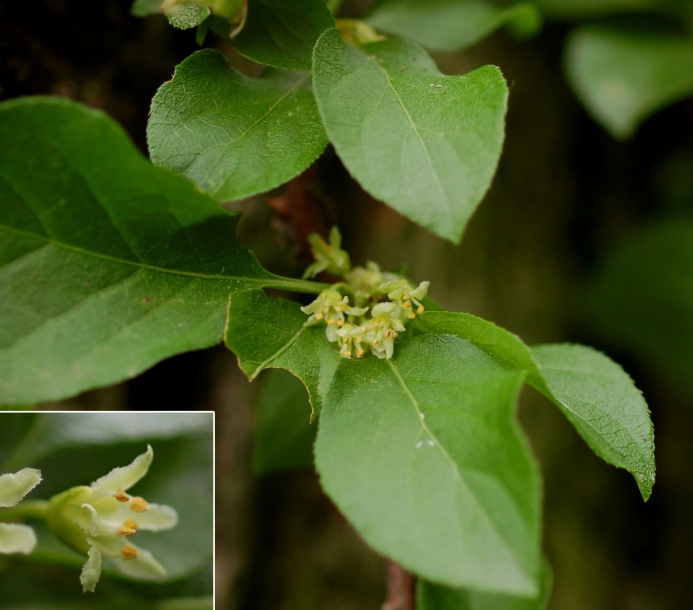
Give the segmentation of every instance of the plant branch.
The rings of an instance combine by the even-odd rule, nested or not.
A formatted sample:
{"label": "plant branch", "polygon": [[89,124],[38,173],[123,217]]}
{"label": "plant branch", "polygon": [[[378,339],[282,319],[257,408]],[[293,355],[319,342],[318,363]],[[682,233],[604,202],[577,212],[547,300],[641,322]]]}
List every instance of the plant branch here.
{"label": "plant branch", "polygon": [[400,565],[386,558],[387,598],[381,610],[415,610],[415,577]]}

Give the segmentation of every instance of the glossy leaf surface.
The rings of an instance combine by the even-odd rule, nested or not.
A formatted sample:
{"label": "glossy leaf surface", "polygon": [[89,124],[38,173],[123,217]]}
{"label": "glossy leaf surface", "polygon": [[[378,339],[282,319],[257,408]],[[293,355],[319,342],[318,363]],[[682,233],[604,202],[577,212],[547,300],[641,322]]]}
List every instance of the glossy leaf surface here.
{"label": "glossy leaf surface", "polygon": [[203,49],[189,57],[177,67],[173,80],[161,86],[153,100],[147,134],[151,158],[154,163],[185,175],[220,201],[237,200],[279,186],[302,172],[321,154],[327,143],[310,87],[310,74],[269,69],[258,79],[246,77],[234,69],[219,52]]}
{"label": "glossy leaf surface", "polygon": [[413,39],[433,51],[450,52],[474,45],[508,22],[516,21],[530,31],[535,30],[540,25],[540,17],[535,7],[528,3],[519,3],[510,7],[500,7],[482,0],[461,1],[455,0],[387,0],[378,3],[368,15],[367,22],[372,26],[381,31]]}
{"label": "glossy leaf surface", "polygon": [[314,88],[319,110],[330,138],[339,156],[353,176],[366,190],[415,222],[454,242],[459,242],[467,222],[490,185],[502,148],[507,92],[505,81],[497,67],[486,66],[463,76],[446,76],[441,74],[430,57],[414,42],[395,40],[369,44],[360,49],[344,43],[337,30],[328,30],[319,39],[314,52]]}
{"label": "glossy leaf surface", "polygon": [[650,496],[655,477],[654,450],[654,436],[648,408],[642,395],[622,368],[600,352],[586,346],[567,344],[538,345],[531,350],[538,364],[542,379],[529,380],[533,385],[556,403],[596,454],[615,466],[625,468],[632,473],[645,501]]}
{"label": "glossy leaf surface", "polygon": [[657,28],[651,25],[636,28],[596,25],[581,27],[573,32],[566,45],[566,69],[569,80],[576,93],[593,117],[616,137],[625,138],[631,136],[642,122],[655,111],[693,94],[693,38],[670,30]]}
{"label": "glossy leaf surface", "polygon": [[231,42],[240,53],[257,62],[271,66],[294,70],[311,70],[313,47],[323,31],[335,25],[334,19],[324,0],[249,0],[247,20],[243,29]]}
{"label": "glossy leaf surface", "polygon": [[530,350],[519,338],[488,321],[464,313],[442,312],[426,312],[417,318],[417,323],[428,332],[455,335],[472,343],[504,365],[527,373],[527,381],[558,406],[594,452],[612,465],[627,469],[633,474],[644,498],[649,498],[654,480],[655,465],[652,426],[647,406],[641,394],[621,367],[604,355],[588,347],[577,345],[558,345],[540,346]]}
{"label": "glossy leaf surface", "polygon": [[318,326],[304,327],[307,317],[295,302],[269,297],[261,290],[236,293],[230,300],[228,322],[226,330],[226,344],[238,357],[240,367],[251,380],[257,377],[261,371],[267,368],[284,368],[300,378],[308,390],[313,411],[321,410],[322,399],[330,385],[339,361],[338,350],[326,340],[324,328]]}
{"label": "glossy leaf surface", "polygon": [[342,360],[321,412],[316,449],[316,463],[324,489],[371,546],[421,576],[453,586],[464,586],[491,591],[532,595],[538,593],[540,517],[540,484],[538,471],[514,417],[515,402],[524,374],[504,367],[471,344],[454,336],[419,336],[400,344],[392,361],[368,357],[358,361]]}
{"label": "glossy leaf surface", "polygon": [[2,105],[0,113],[0,200],[0,318],[4,321],[0,331],[0,402],[12,404],[54,399],[131,377],[169,355],[216,344],[222,338],[229,292],[270,283],[272,276],[262,269],[250,252],[240,247],[235,238],[236,220],[185,179],[154,167],[140,155],[119,127],[102,114],[61,99],[30,98]]}

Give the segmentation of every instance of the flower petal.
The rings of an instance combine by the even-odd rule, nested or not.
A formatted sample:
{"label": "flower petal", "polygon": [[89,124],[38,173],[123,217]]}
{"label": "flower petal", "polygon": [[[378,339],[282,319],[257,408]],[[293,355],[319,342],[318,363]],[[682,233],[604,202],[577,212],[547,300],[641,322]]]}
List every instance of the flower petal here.
{"label": "flower petal", "polygon": [[98,479],[92,483],[91,488],[96,496],[102,496],[115,494],[119,489],[127,490],[145,476],[152,461],[154,456],[152,448],[148,445],[147,451],[139,456],[128,466],[116,468],[106,475]]}
{"label": "flower petal", "polygon": [[18,524],[14,524],[0,523],[0,553],[4,554],[19,553],[28,554],[32,552],[36,545],[37,539],[34,530],[29,526]]}
{"label": "flower petal", "polygon": [[88,591],[93,592],[101,574],[102,557],[101,552],[97,545],[92,539],[88,539],[90,546],[88,553],[88,558],[83,567],[80,577],[80,581],[83,587],[84,592]]}
{"label": "flower petal", "polygon": [[5,474],[0,476],[0,507],[10,507],[15,505],[28,493],[41,482],[41,475],[40,471],[32,468],[25,468],[14,474]]}
{"label": "flower petal", "polygon": [[178,514],[171,506],[154,504],[150,503],[146,511],[141,513],[137,513],[134,519],[138,525],[138,530],[156,531],[160,531],[172,528],[178,524]]}
{"label": "flower petal", "polygon": [[133,559],[115,559],[114,562],[120,572],[129,576],[136,578],[150,580],[157,580],[165,577],[167,573],[165,569],[153,556],[150,552],[135,546],[137,550],[137,556]]}

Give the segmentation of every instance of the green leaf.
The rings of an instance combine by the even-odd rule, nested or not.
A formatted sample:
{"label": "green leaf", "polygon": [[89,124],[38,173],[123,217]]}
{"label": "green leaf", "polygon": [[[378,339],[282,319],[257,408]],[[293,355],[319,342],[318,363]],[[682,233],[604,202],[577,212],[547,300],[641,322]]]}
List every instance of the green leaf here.
{"label": "green leaf", "polygon": [[58,98],[27,98],[2,104],[0,112],[0,192],[0,344],[0,404],[26,403],[57,399],[133,376],[172,354],[214,345],[222,339],[229,292],[283,282],[262,269],[253,254],[241,247],[234,236],[238,217],[226,212],[184,178],[152,166],[137,151],[120,128],[103,114]]}
{"label": "green leaf", "polygon": [[249,0],[247,21],[243,29],[230,43],[243,55],[257,62],[271,66],[295,70],[310,70],[312,65],[312,52],[316,42],[322,32],[335,25],[334,19],[324,0]]}
{"label": "green leaf", "polygon": [[649,499],[655,477],[654,448],[654,435],[647,405],[640,392],[620,366],[598,351],[581,345],[561,344],[535,346],[532,350],[535,359],[538,364],[541,377],[529,378],[530,383],[554,402],[564,413],[595,453],[613,465],[629,470],[633,475],[644,499]]}
{"label": "green leaf", "polygon": [[525,345],[519,337],[485,319],[465,313],[426,310],[415,319],[415,326],[427,333],[455,335],[472,343],[506,366],[531,373],[535,373],[537,366],[529,347]]}
{"label": "green leaf", "polygon": [[324,490],[372,547],[422,577],[452,586],[523,595],[538,594],[540,519],[540,480],[537,468],[513,414],[524,374],[503,366],[469,342],[448,335],[417,336],[398,345],[394,360],[342,360],[321,411],[316,449],[316,463]]}
{"label": "green leaf", "polygon": [[536,598],[532,599],[485,593],[444,587],[420,579],[417,584],[417,610],[544,610],[549,600],[551,584],[550,571],[545,561],[541,572],[540,595]]}
{"label": "green leaf", "polygon": [[166,16],[170,24],[174,27],[181,29],[190,29],[198,26],[209,17],[211,13],[210,9],[205,6],[194,4],[185,4],[181,5],[175,5],[166,11]]}
{"label": "green leaf", "polygon": [[526,24],[528,33],[537,30],[542,20],[534,4],[522,2],[509,7],[500,7],[482,0],[461,1],[457,0],[385,0],[378,3],[369,14],[366,20],[370,25],[383,32],[411,38],[433,51],[451,52],[474,45],[505,24],[515,22]]}
{"label": "green leaf", "polygon": [[671,386],[693,397],[693,378],[690,373],[693,362],[693,229],[693,221],[685,218],[678,218],[648,226],[627,238],[610,252],[588,288],[586,301],[583,305],[583,319],[602,337],[613,345],[631,350],[645,363],[671,382]]}
{"label": "green leaf", "polygon": [[301,381],[283,369],[272,369],[263,376],[263,382],[256,420],[255,439],[253,454],[253,471],[257,474],[266,474],[278,471],[313,468],[313,446],[317,429],[316,423],[309,423],[311,411],[307,393]]}
{"label": "green leaf", "polygon": [[337,30],[328,30],[319,39],[314,52],[314,88],[319,110],[329,136],[346,167],[366,190],[415,222],[454,242],[459,242],[467,222],[490,185],[502,148],[507,94],[506,83],[497,67],[486,66],[462,76],[446,76],[441,74],[429,56],[415,42],[394,40],[370,44],[360,49],[343,42]]}
{"label": "green leaf", "polygon": [[601,17],[626,13],[653,12],[674,6],[680,0],[555,0],[533,0],[541,12],[550,18],[570,20]]}
{"label": "green leaf", "polygon": [[577,95],[593,117],[616,138],[629,138],[644,120],[656,111],[693,94],[693,39],[671,30],[657,27],[649,21],[645,27],[620,27],[601,25],[584,26],[573,31],[567,42],[565,64],[568,78]]}
{"label": "green leaf", "polygon": [[161,14],[161,5],[163,0],[135,0],[131,8],[131,13],[137,17],[144,17],[155,14]]}
{"label": "green leaf", "polygon": [[487,321],[465,313],[437,312],[425,312],[416,318],[419,327],[430,333],[452,334],[471,342],[505,366],[527,371],[527,381],[558,406],[595,453],[614,466],[624,468],[633,474],[644,498],[649,498],[654,479],[653,431],[648,409],[642,395],[622,368],[604,355],[588,347],[577,345],[556,345],[540,346],[530,350],[519,338]]}
{"label": "green leaf", "polygon": [[301,311],[297,303],[282,299],[269,297],[261,290],[236,293],[231,297],[225,343],[238,357],[240,367],[251,380],[257,377],[261,371],[267,368],[284,368],[301,379],[309,392],[313,414],[321,409],[323,397],[328,389],[339,361],[338,350],[326,340],[324,329],[317,326],[305,327],[307,316]]}
{"label": "green leaf", "polygon": [[194,54],[177,66],[174,78],[160,87],[153,100],[147,133],[150,155],[154,163],[174,170],[188,177],[220,201],[236,200],[274,188],[295,177],[315,161],[325,148],[327,141],[310,87],[310,74],[269,69],[258,79],[246,77],[232,68],[224,56],[214,50],[203,50]]}

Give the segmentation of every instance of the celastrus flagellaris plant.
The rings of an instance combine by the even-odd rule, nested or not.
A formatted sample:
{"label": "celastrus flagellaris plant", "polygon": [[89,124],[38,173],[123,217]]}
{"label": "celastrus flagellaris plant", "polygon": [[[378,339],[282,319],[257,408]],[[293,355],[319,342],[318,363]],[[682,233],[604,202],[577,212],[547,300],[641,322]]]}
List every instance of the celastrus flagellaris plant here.
{"label": "celastrus flagellaris plant", "polygon": [[[268,67],[256,79],[238,71],[216,50],[204,48],[183,61],[153,99],[147,132],[150,160],[143,157],[111,118],[67,100],[44,98],[17,99],[0,105],[0,231],[0,283],[4,329],[0,349],[0,401],[8,405],[55,400],[130,378],[171,355],[224,342],[251,380],[270,367],[286,369],[305,384],[318,428],[313,457],[324,490],[373,549],[417,575],[419,610],[453,610],[470,594],[491,604],[495,594],[518,599],[539,610],[548,598],[546,567],[541,555],[541,477],[515,415],[518,393],[525,382],[546,396],[567,418],[597,455],[632,474],[644,500],[649,497],[655,477],[653,432],[647,405],[627,374],[604,354],[577,344],[525,345],[517,336],[471,314],[443,311],[428,297],[429,283],[382,270],[374,261],[353,268],[338,231],[309,237],[315,259],[302,279],[280,276],[264,268],[236,238],[237,217],[219,204],[264,193],[295,178],[319,158],[329,141],[347,170],[367,192],[440,237],[458,244],[468,221],[490,185],[502,148],[508,87],[498,67],[484,66],[459,77],[442,74],[426,51],[411,39],[384,35],[375,13],[370,24],[336,21],[324,1],[138,2],[133,7],[140,14],[164,11],[176,27],[197,27],[200,42],[215,31],[245,56]],[[51,529],[87,557],[81,580],[88,591],[97,583],[102,555],[139,576],[160,574],[158,562],[129,542],[138,529],[162,529],[175,524],[175,513],[165,507],[142,505],[127,490],[146,470],[149,451],[127,468],[54,498],[49,510]],[[516,17],[515,13],[499,11],[484,26],[487,32]],[[312,296],[308,299],[286,298],[287,291]]]}

